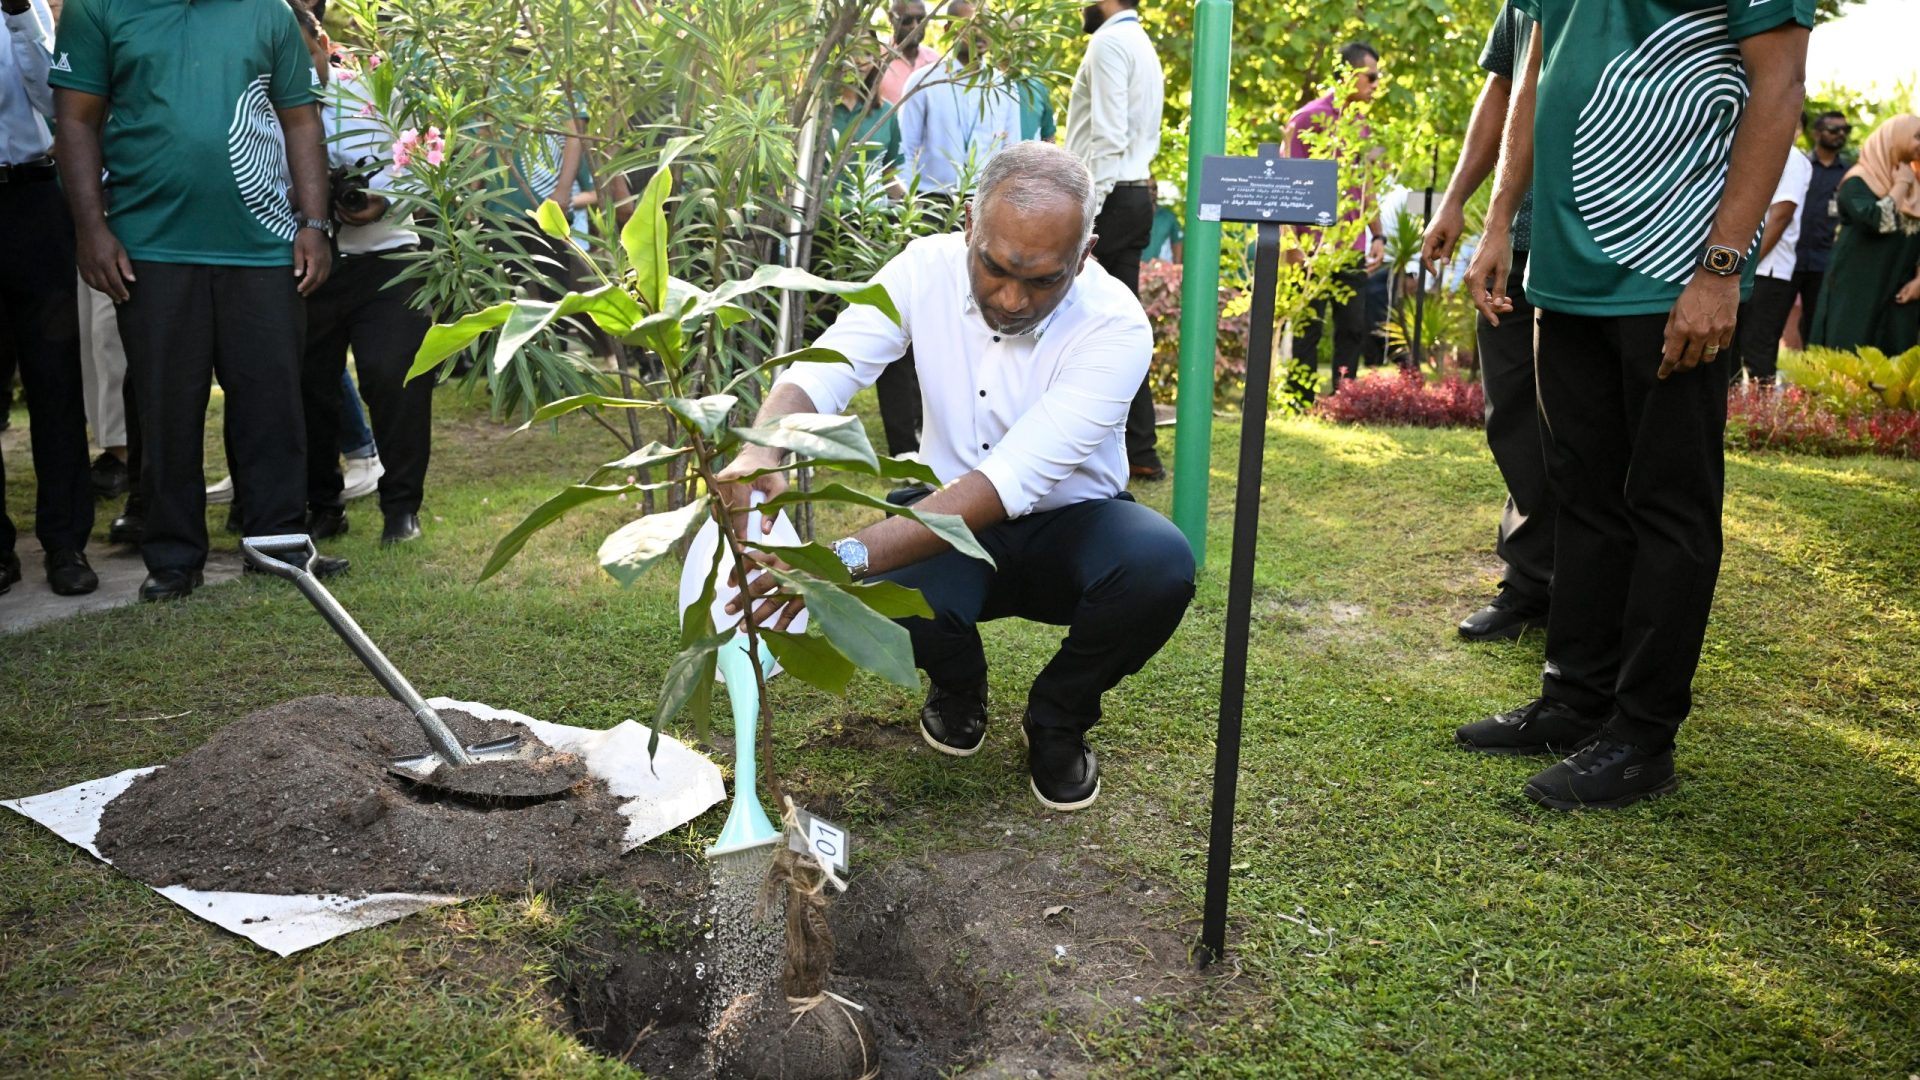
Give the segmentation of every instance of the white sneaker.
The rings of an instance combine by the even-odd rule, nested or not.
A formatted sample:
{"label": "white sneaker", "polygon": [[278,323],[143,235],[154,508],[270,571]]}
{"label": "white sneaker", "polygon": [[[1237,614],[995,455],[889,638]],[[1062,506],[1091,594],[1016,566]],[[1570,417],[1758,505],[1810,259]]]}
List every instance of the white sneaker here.
{"label": "white sneaker", "polygon": [[347,459],[344,474],[344,487],[342,497],[349,500],[363,497],[376,491],[380,479],[384,474],[384,468],[377,453],[364,458]]}
{"label": "white sneaker", "polygon": [[232,476],[227,476],[215,484],[205,487],[206,501],[210,504],[230,504],[233,500],[234,494]]}

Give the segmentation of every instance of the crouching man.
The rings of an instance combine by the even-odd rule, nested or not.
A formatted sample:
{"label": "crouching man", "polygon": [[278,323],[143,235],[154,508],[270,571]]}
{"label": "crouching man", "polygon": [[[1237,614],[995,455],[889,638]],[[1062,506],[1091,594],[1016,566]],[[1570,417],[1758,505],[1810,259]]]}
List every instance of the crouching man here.
{"label": "crouching man", "polygon": [[[1173,634],[1193,596],[1195,566],[1186,540],[1168,521],[1130,496],[1124,427],[1131,401],[1145,375],[1153,348],[1149,324],[1134,295],[1091,260],[1095,206],[1091,176],[1075,158],[1049,143],[1027,142],[1002,150],[989,161],[967,210],[963,233],[917,239],[877,273],[902,316],[898,326],[870,306],[852,305],[816,343],[846,355],[851,365],[796,363],[778,377],[756,421],[764,425],[791,413],[840,412],[911,346],[917,359],[924,413],[921,455],[943,483],[918,508],[961,516],[994,560],[993,566],[961,554],[911,518],[889,517],[831,545],[855,578],[880,578],[921,590],[935,615],[902,620],[931,686],[920,716],[923,738],[939,752],[964,758],[981,749],[987,721],[987,664],[977,624],[1014,616],[1068,627],[1063,644],[1031,686],[1023,719],[1033,794],[1051,810],[1076,810],[1092,804],[1099,791],[1099,767],[1084,735],[1101,718],[1101,695],[1144,665]],[[779,463],[778,450],[748,448],[721,478],[730,480]],[[785,489],[785,477],[770,474],[751,482],[770,497]],[[775,584],[763,573],[749,582],[749,594],[765,595]],[[745,506],[745,486],[724,493],[731,506]],[[778,626],[798,612],[796,599],[772,621]]]}

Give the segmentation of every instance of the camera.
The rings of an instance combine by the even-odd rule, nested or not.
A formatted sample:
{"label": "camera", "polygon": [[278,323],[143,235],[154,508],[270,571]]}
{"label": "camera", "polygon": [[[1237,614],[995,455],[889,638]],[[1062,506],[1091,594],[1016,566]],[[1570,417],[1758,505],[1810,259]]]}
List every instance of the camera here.
{"label": "camera", "polygon": [[338,211],[357,212],[365,210],[370,203],[369,184],[370,176],[379,163],[369,158],[363,158],[353,164],[336,167],[329,173],[331,205]]}

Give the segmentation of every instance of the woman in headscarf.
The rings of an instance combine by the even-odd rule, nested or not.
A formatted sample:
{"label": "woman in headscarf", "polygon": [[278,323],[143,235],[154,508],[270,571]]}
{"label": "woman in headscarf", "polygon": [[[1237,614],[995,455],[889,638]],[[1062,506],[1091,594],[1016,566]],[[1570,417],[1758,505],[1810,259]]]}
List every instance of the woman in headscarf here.
{"label": "woman in headscarf", "polygon": [[1809,339],[1810,344],[1840,349],[1873,346],[1893,355],[1920,343],[1920,172],[1920,116],[1898,115],[1881,124],[1869,137],[1836,192],[1840,223]]}

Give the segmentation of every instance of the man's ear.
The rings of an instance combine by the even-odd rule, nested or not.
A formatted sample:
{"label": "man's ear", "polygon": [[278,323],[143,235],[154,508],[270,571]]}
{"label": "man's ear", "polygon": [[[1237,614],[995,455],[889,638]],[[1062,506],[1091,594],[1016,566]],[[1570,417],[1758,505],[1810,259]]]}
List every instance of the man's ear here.
{"label": "man's ear", "polygon": [[1097,234],[1090,235],[1082,252],[1075,270],[1075,277],[1084,269],[1087,261],[1092,255],[1099,238]]}
{"label": "man's ear", "polygon": [[969,199],[963,205],[963,236],[970,244],[973,228],[973,200]]}

